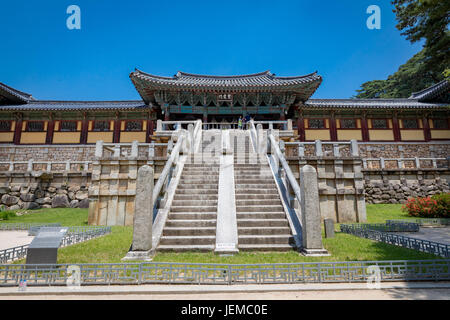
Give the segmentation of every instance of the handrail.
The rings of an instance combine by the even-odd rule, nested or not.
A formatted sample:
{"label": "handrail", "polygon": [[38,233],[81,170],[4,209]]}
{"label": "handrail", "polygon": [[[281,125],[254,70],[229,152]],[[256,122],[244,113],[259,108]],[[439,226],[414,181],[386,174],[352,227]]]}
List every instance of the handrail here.
{"label": "handrail", "polygon": [[254,119],[250,120],[250,126],[249,130],[250,132],[250,136],[255,152],[259,153],[258,152],[258,137],[256,129]]}
{"label": "handrail", "polygon": [[290,185],[298,202],[301,203],[301,198],[300,187],[294,175],[287,162],[276,141],[274,136],[271,133],[269,136],[270,146],[270,150],[272,150],[272,155],[275,155],[279,162],[282,166],[285,172],[288,179]]}
{"label": "handrail", "polygon": [[185,137],[182,133],[180,136],[179,134],[178,140],[170,155],[169,159],[167,160],[165,165],[162,171],[156,184],[155,184],[152,196],[152,208],[154,207],[158,197],[161,192],[161,190],[166,181],[169,176],[169,174],[171,171],[173,164],[179,155],[181,149],[184,142]]}

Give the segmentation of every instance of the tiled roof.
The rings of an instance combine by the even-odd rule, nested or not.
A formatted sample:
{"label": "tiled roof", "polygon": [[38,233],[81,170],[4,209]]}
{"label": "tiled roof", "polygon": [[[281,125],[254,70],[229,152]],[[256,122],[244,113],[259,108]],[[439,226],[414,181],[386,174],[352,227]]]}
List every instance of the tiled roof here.
{"label": "tiled roof", "polygon": [[309,107],[320,108],[351,108],[384,109],[409,108],[418,109],[441,108],[448,106],[448,104],[442,103],[429,103],[417,101],[416,99],[310,99],[305,102],[305,105]]}
{"label": "tiled roof", "polygon": [[446,80],[444,80],[436,84],[421,91],[413,93],[410,97],[410,99],[415,99],[419,101],[429,101],[445,93],[450,91],[450,82]]}
{"label": "tiled roof", "polygon": [[130,74],[130,78],[144,101],[148,102],[153,100],[152,94],[156,91],[193,90],[206,92],[210,91],[241,92],[247,92],[251,91],[258,92],[265,92],[272,91],[297,93],[299,99],[304,101],[311,96],[322,82],[322,77],[315,72],[304,76],[282,77],[277,77],[269,71],[254,74],[231,76],[221,76],[201,75],[179,72],[172,77],[166,77],[151,75],[137,69]]}
{"label": "tiled roof", "polygon": [[0,106],[0,110],[18,110],[22,111],[45,110],[53,111],[84,110],[122,110],[143,109],[150,108],[142,100],[126,101],[52,101],[37,100],[31,101],[26,104],[18,105],[8,105]]}
{"label": "tiled roof", "polygon": [[34,99],[30,94],[23,92],[8,86],[7,85],[0,82],[0,102],[3,101],[7,101],[21,103],[25,103],[29,101]]}

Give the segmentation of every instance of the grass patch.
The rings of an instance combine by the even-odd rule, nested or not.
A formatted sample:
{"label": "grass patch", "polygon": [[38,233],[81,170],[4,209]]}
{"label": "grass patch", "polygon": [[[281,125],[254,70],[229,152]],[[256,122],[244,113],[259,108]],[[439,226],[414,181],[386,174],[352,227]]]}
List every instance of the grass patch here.
{"label": "grass patch", "polygon": [[[339,232],[339,225],[336,225],[336,238],[323,239],[324,246],[332,255],[328,257],[305,257],[294,251],[284,252],[241,252],[237,255],[221,257],[211,252],[207,253],[194,252],[172,253],[159,253],[155,256],[153,261],[158,262],[224,263],[229,264],[287,263],[304,262],[339,261],[395,260],[405,260],[440,259],[437,256],[357,237]],[[111,234],[82,243],[63,248],[58,251],[58,263],[119,263],[128,251],[132,240],[132,227],[113,226]],[[2,222],[9,223],[31,222],[48,223],[60,223],[65,226],[86,225],[88,209],[46,209],[34,210],[32,214],[14,217]],[[367,219],[369,223],[383,223],[389,219],[397,219],[408,218],[407,214],[401,211],[401,205],[395,204],[368,204],[367,209]],[[24,263],[23,259],[14,263]]]}

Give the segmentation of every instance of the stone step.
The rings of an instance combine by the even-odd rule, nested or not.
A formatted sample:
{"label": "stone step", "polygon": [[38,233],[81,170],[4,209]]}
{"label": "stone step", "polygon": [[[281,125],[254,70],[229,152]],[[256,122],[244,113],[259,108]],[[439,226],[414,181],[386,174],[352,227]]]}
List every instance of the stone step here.
{"label": "stone step", "polygon": [[236,189],[272,189],[276,190],[276,187],[275,182],[271,182],[273,183],[258,183],[248,184],[250,183],[244,184],[236,184]]}
{"label": "stone step", "polygon": [[171,214],[172,213],[181,212],[187,213],[188,212],[216,212],[217,210],[217,205],[205,206],[197,204],[198,205],[188,206],[185,205],[181,206],[176,206],[172,205],[170,209]]}
{"label": "stone step", "polygon": [[215,244],[215,235],[211,235],[213,236],[162,236],[160,242],[161,245],[202,245]]}
{"label": "stone step", "polygon": [[196,199],[198,200],[173,200],[172,202],[172,206],[178,207],[195,206],[212,206],[217,207],[217,203],[218,201],[217,199],[207,200],[200,200]]}
{"label": "stone step", "polygon": [[236,214],[237,220],[244,219],[286,219],[286,216],[284,212],[237,212]]}
{"label": "stone step", "polygon": [[218,184],[218,177],[214,177],[212,176],[206,177],[190,178],[184,177],[182,176],[179,183],[184,184]]}
{"label": "stone step", "polygon": [[187,189],[204,189],[217,190],[218,188],[218,184],[188,184],[184,183],[186,184],[179,184],[177,188],[178,190]]}
{"label": "stone step", "polygon": [[216,221],[215,219],[203,220],[184,220],[181,219],[177,220],[167,220],[166,223],[165,227],[188,227],[192,228],[201,227],[216,227]]}
{"label": "stone step", "polygon": [[201,245],[162,245],[160,244],[157,249],[158,252],[192,252],[190,251],[197,252],[206,252],[213,251],[215,248],[215,244]]}
{"label": "stone step", "polygon": [[217,212],[215,211],[213,212],[171,212],[168,217],[169,220],[209,220],[216,219],[217,217]]}
{"label": "stone step", "polygon": [[295,250],[296,248],[295,244],[239,244],[237,248],[241,251],[288,251]]}
{"label": "stone step", "polygon": [[254,173],[250,173],[250,174],[246,172],[238,173],[240,172],[235,172],[235,180],[240,179],[238,180],[245,181],[256,179],[268,180],[272,181],[274,179],[273,178],[272,174],[256,172]]}
{"label": "stone step", "polygon": [[243,227],[289,227],[289,224],[286,218],[282,219],[241,219],[237,220],[237,222],[238,228]]}
{"label": "stone step", "polygon": [[163,231],[163,236],[215,236],[216,232],[216,228],[214,227],[194,227],[196,228],[188,227],[168,227],[166,226]]}
{"label": "stone step", "polygon": [[276,188],[267,188],[269,189],[261,188],[236,188],[235,193],[241,195],[239,194],[256,195],[266,195],[264,194],[271,195],[278,195],[278,192]]}
{"label": "stone step", "polygon": [[218,195],[216,194],[175,194],[174,197],[174,201],[187,201],[191,200],[200,201],[206,201],[213,200],[217,202],[218,198]]}
{"label": "stone step", "polygon": [[275,184],[275,183],[272,177],[264,178],[259,178],[253,177],[253,179],[244,179],[240,177],[242,176],[236,176],[235,180],[235,184],[237,185],[248,184],[265,184],[269,185],[271,184]]}
{"label": "stone step", "polygon": [[190,189],[192,188],[186,189],[188,188],[184,189],[177,188],[175,195],[175,196],[180,195],[217,195],[218,191],[218,189]]}
{"label": "stone step", "polygon": [[212,168],[210,169],[215,169],[220,167],[220,161],[217,163],[204,163],[206,162],[198,163],[186,163],[184,164],[184,168],[203,168],[207,169]]}
{"label": "stone step", "polygon": [[237,199],[236,202],[236,206],[244,207],[247,206],[251,206],[274,205],[281,206],[281,201],[278,199],[266,199],[263,198],[259,199],[247,199],[243,200]]}
{"label": "stone step", "polygon": [[239,227],[238,225],[238,234],[241,235],[291,235],[291,231],[289,227],[265,227],[267,226],[261,227]]}
{"label": "stone step", "polygon": [[248,205],[244,206],[236,205],[236,212],[280,212],[284,210],[282,206],[279,204],[277,205],[262,205],[264,206],[258,205]]}
{"label": "stone step", "polygon": [[271,194],[246,194],[244,193],[240,194],[236,194],[235,197],[236,200],[259,200],[257,199],[264,200],[279,200],[279,194],[274,192]]}
{"label": "stone step", "polygon": [[238,241],[239,245],[252,244],[295,244],[295,241],[292,235],[238,235]]}

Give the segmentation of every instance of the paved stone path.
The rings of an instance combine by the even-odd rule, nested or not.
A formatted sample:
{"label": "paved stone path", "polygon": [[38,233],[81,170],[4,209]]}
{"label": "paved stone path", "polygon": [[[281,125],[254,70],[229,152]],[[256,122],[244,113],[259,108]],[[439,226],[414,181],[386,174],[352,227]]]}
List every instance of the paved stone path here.
{"label": "paved stone path", "polygon": [[419,232],[399,232],[398,234],[413,238],[416,238],[424,240],[432,241],[444,244],[450,245],[450,227],[420,227]]}
{"label": "paved stone path", "polygon": [[28,236],[28,231],[0,231],[0,250],[8,249],[11,248],[28,244],[33,240],[34,236]]}

